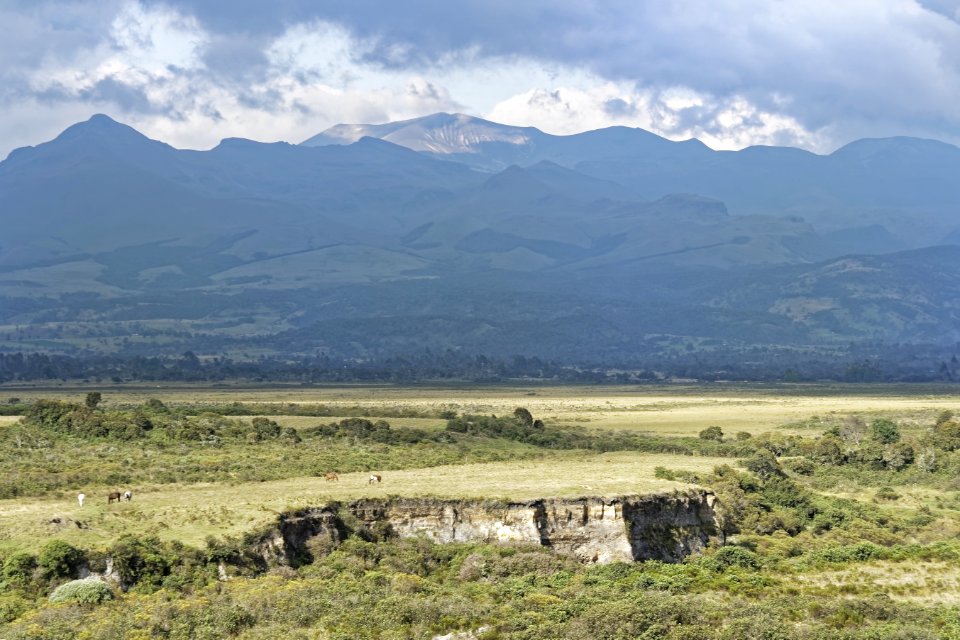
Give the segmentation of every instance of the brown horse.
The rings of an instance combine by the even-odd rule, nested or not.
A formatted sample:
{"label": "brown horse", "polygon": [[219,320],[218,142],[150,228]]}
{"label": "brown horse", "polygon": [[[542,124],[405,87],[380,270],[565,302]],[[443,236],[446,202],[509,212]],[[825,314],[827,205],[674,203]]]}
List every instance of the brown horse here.
{"label": "brown horse", "polygon": [[115,501],[119,503],[121,500],[121,493],[116,491],[108,494],[108,505]]}
{"label": "brown horse", "polygon": [[371,475],[368,481],[368,484],[381,483],[382,479],[381,475],[377,474],[371,474]]}
{"label": "brown horse", "polygon": [[338,481],[339,477],[337,473],[330,471],[332,472],[327,472],[324,477],[326,481]]}

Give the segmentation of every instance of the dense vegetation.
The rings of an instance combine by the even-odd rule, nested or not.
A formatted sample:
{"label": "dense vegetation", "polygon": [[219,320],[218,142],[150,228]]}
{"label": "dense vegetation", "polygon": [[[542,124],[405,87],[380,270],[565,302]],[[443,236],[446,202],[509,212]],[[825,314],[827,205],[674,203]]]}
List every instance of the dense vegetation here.
{"label": "dense vegetation", "polygon": [[[731,543],[675,565],[651,562],[586,567],[542,548],[431,544],[425,540],[398,540],[381,531],[361,531],[297,569],[264,567],[248,554],[257,532],[237,538],[210,537],[201,549],[149,536],[121,537],[100,548],[80,549],[53,537],[36,552],[12,551],[1,558],[0,635],[8,638],[102,638],[430,637],[460,630],[476,630],[478,638],[803,638],[960,638],[960,610],[935,594],[953,583],[960,547],[954,539],[959,505],[947,491],[925,504],[903,504],[902,487],[955,490],[960,472],[960,420],[948,411],[926,424],[853,416],[810,419],[811,435],[728,433],[708,426],[695,437],[664,437],[585,429],[545,423],[523,407],[506,416],[446,414],[443,429],[395,427],[388,420],[358,416],[324,423],[320,404],[303,409],[306,415],[319,414],[316,425],[293,429],[252,411],[263,406],[232,405],[235,417],[207,410],[197,413],[152,400],[137,406],[106,407],[96,392],[80,402],[41,400],[25,404],[21,422],[3,429],[3,496],[42,495],[84,483],[228,481],[297,476],[337,468],[341,471],[547,455],[557,449],[666,451],[729,457],[730,463],[703,474],[658,467],[657,476],[696,482],[715,490],[723,507],[721,524]],[[890,585],[876,579],[834,580],[841,572],[913,575],[917,567],[927,567],[930,575]],[[102,572],[109,557],[121,583],[79,580],[85,570]],[[853,488],[867,494],[862,500],[835,496]]]}
{"label": "dense vegetation", "polygon": [[863,344],[821,349],[729,344],[725,342],[667,339],[651,346],[648,353],[626,359],[619,357],[561,360],[525,356],[501,357],[472,355],[457,351],[434,353],[428,350],[401,356],[378,358],[338,358],[329,356],[282,358],[236,359],[221,356],[199,357],[190,350],[179,356],[72,356],[46,353],[0,352],[0,382],[75,380],[118,383],[140,381],[219,382],[240,380],[262,382],[314,384],[354,382],[381,382],[404,383],[431,381],[498,382],[520,380],[577,383],[651,384],[674,378],[708,381],[725,380],[789,382],[830,381],[853,383],[902,382],[960,383],[960,361],[953,346]]}

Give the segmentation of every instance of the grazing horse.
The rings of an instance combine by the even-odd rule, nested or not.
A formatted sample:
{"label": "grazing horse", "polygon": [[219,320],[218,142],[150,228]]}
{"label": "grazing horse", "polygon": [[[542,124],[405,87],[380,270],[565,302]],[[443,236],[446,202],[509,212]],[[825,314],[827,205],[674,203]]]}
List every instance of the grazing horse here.
{"label": "grazing horse", "polygon": [[81,492],[82,493],[79,493],[77,497],[79,504],[80,507],[83,507],[83,505],[85,498],[85,494]]}
{"label": "grazing horse", "polygon": [[371,474],[368,481],[368,484],[381,483],[382,479],[381,475],[377,474]]}
{"label": "grazing horse", "polygon": [[324,477],[326,481],[338,481],[339,477],[337,473],[330,471],[332,472],[327,472]]}
{"label": "grazing horse", "polygon": [[132,500],[132,491],[130,490],[126,490],[123,495],[124,499],[128,502]]}
{"label": "grazing horse", "polygon": [[121,493],[116,491],[108,494],[108,505],[115,501],[119,503],[121,499]]}

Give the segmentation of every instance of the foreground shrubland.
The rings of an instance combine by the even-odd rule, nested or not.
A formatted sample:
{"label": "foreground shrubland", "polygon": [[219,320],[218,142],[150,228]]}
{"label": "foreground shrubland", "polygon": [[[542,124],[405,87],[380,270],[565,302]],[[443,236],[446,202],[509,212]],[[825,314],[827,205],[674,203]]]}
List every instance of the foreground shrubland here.
{"label": "foreground shrubland", "polygon": [[[703,429],[698,436],[672,437],[545,424],[523,408],[507,416],[445,414],[442,429],[395,428],[387,420],[361,416],[291,428],[270,417],[186,411],[156,401],[121,409],[101,409],[94,400],[85,404],[43,401],[26,406],[20,423],[3,428],[0,490],[4,497],[54,495],[77,486],[148,483],[241,482],[340,472],[426,467],[454,463],[547,458],[559,451],[629,451],[727,458],[729,464],[657,467],[656,477],[709,487],[717,493],[729,545],[674,565],[652,562],[586,567],[541,548],[433,544],[424,540],[396,540],[382,532],[356,531],[337,547],[324,548],[312,562],[296,568],[263,566],[247,553],[254,536],[210,536],[202,546],[144,535],[119,537],[94,548],[82,548],[53,538],[36,550],[10,550],[3,553],[0,598],[0,638],[428,638],[457,631],[474,631],[477,638],[851,638],[959,638],[960,543],[960,506],[950,493],[960,476],[960,422],[947,412],[926,423],[840,417],[808,436],[780,432],[727,434],[717,427]],[[118,582],[78,581],[87,571],[102,572],[109,557]]]}

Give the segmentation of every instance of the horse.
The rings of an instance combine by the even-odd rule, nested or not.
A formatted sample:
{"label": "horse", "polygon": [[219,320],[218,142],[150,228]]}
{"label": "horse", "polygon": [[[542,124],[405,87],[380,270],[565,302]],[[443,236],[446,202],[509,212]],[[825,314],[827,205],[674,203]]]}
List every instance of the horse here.
{"label": "horse", "polygon": [[381,483],[382,479],[381,475],[377,474],[371,474],[368,481],[368,484]]}
{"label": "horse", "polygon": [[337,473],[330,471],[332,472],[327,472],[324,477],[326,481],[338,481],[339,477]]}
{"label": "horse", "polygon": [[121,493],[116,491],[108,493],[108,505],[115,501],[119,503],[121,499]]}
{"label": "horse", "polygon": [[124,499],[128,502],[132,500],[132,491],[130,490],[126,490],[123,495]]}
{"label": "horse", "polygon": [[85,498],[85,494],[81,492],[82,493],[79,493],[77,497],[79,504],[80,507],[83,507],[84,502]]}

